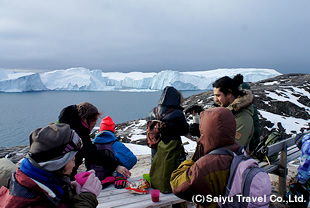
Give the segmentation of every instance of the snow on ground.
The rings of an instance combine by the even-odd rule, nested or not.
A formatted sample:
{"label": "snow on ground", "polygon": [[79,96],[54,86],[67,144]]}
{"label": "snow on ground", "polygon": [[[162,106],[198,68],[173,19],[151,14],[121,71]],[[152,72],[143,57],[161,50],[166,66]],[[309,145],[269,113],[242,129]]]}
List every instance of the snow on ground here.
{"label": "snow on ground", "polygon": [[[148,146],[144,145],[135,144],[127,143],[123,143],[126,147],[130,149],[135,155],[140,155],[151,154],[151,150]],[[181,138],[184,145],[185,150],[188,152],[194,152],[196,147],[197,143],[183,136]],[[145,135],[133,135],[131,138],[132,141],[137,140],[144,138],[145,138]]]}
{"label": "snow on ground", "polygon": [[[283,127],[286,129],[286,132],[291,133],[293,132],[291,131],[297,131],[303,127],[307,128],[308,126],[308,121],[303,119],[295,118],[291,117],[287,117],[279,115],[276,115],[266,111],[260,110],[258,110],[262,116],[268,120],[272,123],[276,124],[279,122],[281,122]],[[276,128],[275,124],[274,126],[269,129],[270,131],[271,129],[272,128]]]}

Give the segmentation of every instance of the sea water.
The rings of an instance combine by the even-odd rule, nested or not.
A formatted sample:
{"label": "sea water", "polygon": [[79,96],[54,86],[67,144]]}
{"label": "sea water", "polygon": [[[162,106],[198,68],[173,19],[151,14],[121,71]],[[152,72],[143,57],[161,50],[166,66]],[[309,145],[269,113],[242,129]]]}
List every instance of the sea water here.
{"label": "sea water", "polygon": [[[101,118],[98,119],[97,126],[99,126],[102,118],[108,115],[113,119],[115,123],[120,123],[147,117],[152,108],[156,107],[162,91],[144,92],[113,91],[95,92],[83,92],[61,91],[44,91],[42,92],[5,93],[0,93],[0,110],[1,114],[0,131],[0,147],[10,147],[20,145],[28,145],[30,132],[34,129],[45,126],[52,122],[56,122],[59,114],[62,109],[69,105],[78,104],[85,101],[89,102],[95,105],[102,114]],[[201,91],[183,91],[182,93],[184,97],[200,93]]]}

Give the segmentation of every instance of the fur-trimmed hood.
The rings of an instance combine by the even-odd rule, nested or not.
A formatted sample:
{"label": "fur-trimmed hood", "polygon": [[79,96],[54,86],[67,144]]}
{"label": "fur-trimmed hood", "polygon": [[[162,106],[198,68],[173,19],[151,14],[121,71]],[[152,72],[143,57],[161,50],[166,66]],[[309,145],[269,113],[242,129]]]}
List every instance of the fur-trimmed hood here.
{"label": "fur-trimmed hood", "polygon": [[228,108],[233,111],[240,111],[242,109],[246,108],[253,103],[254,96],[253,95],[251,91],[252,90],[248,90],[244,89],[246,90],[241,90],[246,94],[242,96],[238,96],[227,108]]}

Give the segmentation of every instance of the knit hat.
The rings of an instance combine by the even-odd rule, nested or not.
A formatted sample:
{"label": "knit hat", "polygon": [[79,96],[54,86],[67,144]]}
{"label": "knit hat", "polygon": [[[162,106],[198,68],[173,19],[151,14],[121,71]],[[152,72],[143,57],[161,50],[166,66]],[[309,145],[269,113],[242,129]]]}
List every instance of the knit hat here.
{"label": "knit hat", "polygon": [[30,143],[29,156],[43,168],[49,171],[55,171],[60,169],[63,167],[76,155],[77,151],[81,149],[82,145],[82,141],[80,137],[72,130],[68,124],[51,124],[42,128],[38,128],[32,131],[30,135]]}
{"label": "knit hat", "polygon": [[100,124],[100,128],[99,131],[108,130],[109,130],[115,133],[115,124],[112,119],[108,116],[104,117],[106,118],[103,118]]}
{"label": "knit hat", "polygon": [[77,105],[78,114],[83,120],[83,118],[88,119],[91,117],[93,117],[97,115],[99,115],[98,109],[92,104],[88,102],[85,102],[81,103]]}

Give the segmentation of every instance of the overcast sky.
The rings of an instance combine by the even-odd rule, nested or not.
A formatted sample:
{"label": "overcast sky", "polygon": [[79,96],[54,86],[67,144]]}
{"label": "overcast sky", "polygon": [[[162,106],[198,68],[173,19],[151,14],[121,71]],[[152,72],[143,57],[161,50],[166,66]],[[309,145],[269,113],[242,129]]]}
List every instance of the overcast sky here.
{"label": "overcast sky", "polygon": [[310,73],[310,0],[165,0],[0,0],[0,69],[48,70],[65,69],[73,67],[84,67],[90,69],[101,69],[106,72],[113,71],[127,72],[131,71],[156,72],[163,70],[191,71],[224,68],[267,68],[274,69],[282,73]]}

